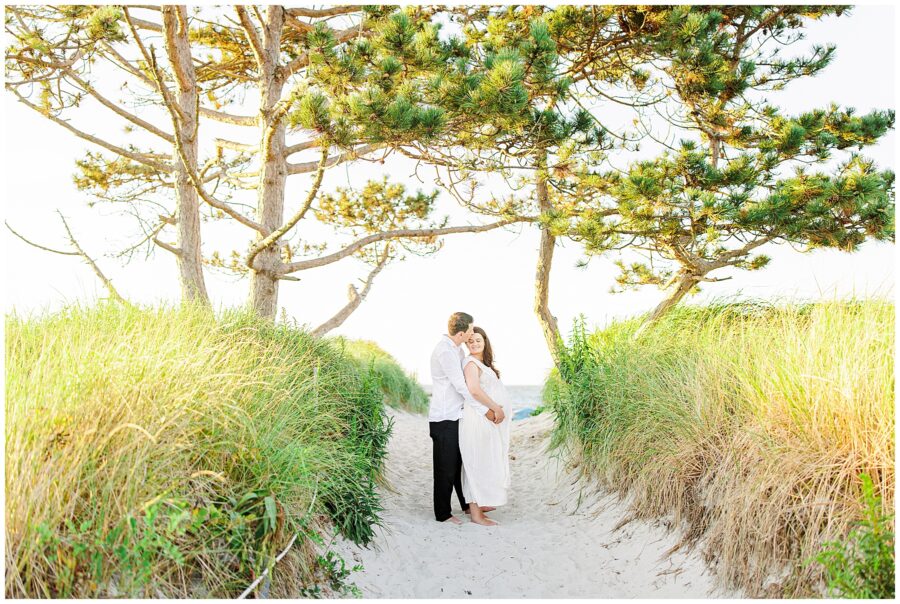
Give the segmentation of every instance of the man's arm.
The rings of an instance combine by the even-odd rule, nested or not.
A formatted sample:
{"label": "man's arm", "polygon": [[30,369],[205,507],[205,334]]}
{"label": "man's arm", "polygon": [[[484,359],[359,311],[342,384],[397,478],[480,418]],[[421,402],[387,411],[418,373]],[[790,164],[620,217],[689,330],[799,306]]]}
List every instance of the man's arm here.
{"label": "man's arm", "polygon": [[447,376],[455,390],[462,396],[467,403],[471,404],[473,408],[482,415],[487,414],[488,408],[473,397],[466,384],[458,355],[453,350],[444,350],[439,354],[438,361],[442,369]]}

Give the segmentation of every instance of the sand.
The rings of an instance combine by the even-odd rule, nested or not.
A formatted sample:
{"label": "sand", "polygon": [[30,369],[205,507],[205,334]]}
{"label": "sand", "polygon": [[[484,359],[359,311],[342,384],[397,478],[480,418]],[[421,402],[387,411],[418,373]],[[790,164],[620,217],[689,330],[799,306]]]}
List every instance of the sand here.
{"label": "sand", "polygon": [[350,576],[365,598],[563,598],[567,597],[634,598],[740,597],[740,594],[715,589],[713,577],[698,553],[683,548],[668,556],[664,554],[679,542],[677,532],[666,529],[666,520],[655,522],[633,521],[613,530],[628,515],[627,504],[575,477],[574,473],[545,453],[553,418],[548,413],[513,423],[510,449],[512,480],[509,504],[489,514],[501,525],[487,528],[470,522],[453,500],[454,514],[464,520],[462,526],[433,520],[431,447],[426,417],[393,411],[394,427],[385,470],[392,489],[382,488],[384,526],[376,530],[376,538],[367,549],[339,539],[333,546],[349,563],[362,564],[365,569]]}

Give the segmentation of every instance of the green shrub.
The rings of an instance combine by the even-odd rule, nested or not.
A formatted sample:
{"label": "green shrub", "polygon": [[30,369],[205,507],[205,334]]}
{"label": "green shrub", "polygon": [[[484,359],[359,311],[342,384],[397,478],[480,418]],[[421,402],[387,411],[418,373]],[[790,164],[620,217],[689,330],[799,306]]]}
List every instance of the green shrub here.
{"label": "green shrub", "polygon": [[885,514],[870,477],[863,473],[860,477],[862,481],[864,514],[863,518],[849,534],[845,541],[835,541],[824,544],[823,550],[814,560],[824,566],[829,593],[835,597],[862,599],[893,599],[895,595],[895,567],[893,515]]}

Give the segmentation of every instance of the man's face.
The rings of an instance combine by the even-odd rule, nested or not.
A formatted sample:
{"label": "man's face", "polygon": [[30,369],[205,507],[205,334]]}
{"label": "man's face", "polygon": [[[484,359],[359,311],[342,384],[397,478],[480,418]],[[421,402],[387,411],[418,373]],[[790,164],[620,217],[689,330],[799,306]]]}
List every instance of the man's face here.
{"label": "man's face", "polygon": [[454,335],[452,337],[454,341],[457,345],[462,344],[468,341],[474,333],[474,323],[468,327],[467,331],[463,332],[458,332]]}

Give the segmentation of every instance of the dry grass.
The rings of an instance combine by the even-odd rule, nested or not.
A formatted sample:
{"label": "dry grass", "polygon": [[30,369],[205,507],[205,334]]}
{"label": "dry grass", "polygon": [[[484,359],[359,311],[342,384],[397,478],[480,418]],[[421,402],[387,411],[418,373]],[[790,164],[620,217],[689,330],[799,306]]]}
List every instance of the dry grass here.
{"label": "dry grass", "polygon": [[583,457],[585,470],[618,491],[633,494],[637,514],[647,517],[674,514],[689,541],[701,539],[704,550],[725,583],[742,588],[750,595],[815,595],[821,593],[822,567],[804,563],[818,552],[824,541],[843,537],[860,514],[860,473],[869,473],[888,510],[894,506],[894,305],[879,300],[776,307],[748,303],[679,308],[637,341],[630,338],[638,322],[631,321],[588,336],[575,335],[563,369],[565,384],[557,378],[544,394],[559,415],[555,441]]}

